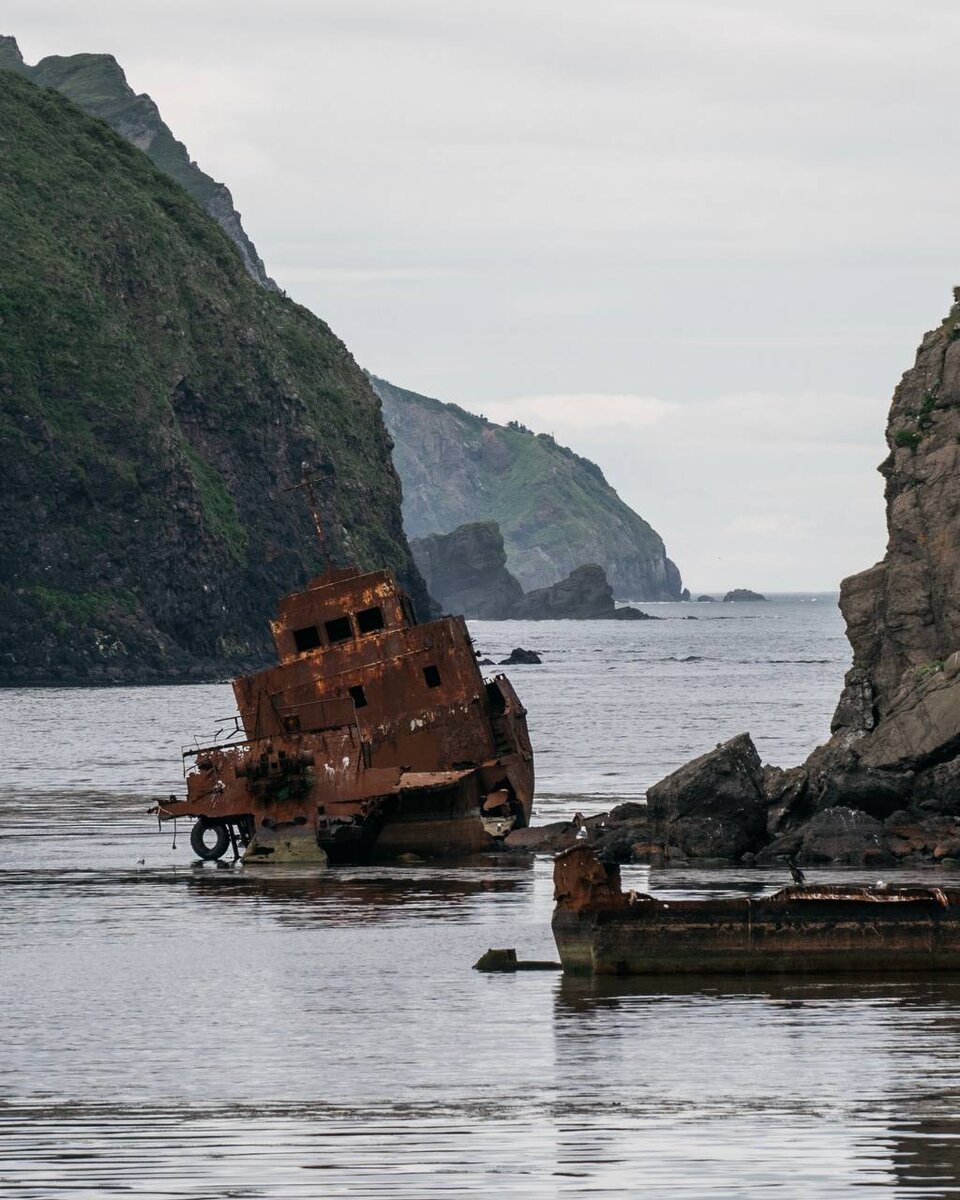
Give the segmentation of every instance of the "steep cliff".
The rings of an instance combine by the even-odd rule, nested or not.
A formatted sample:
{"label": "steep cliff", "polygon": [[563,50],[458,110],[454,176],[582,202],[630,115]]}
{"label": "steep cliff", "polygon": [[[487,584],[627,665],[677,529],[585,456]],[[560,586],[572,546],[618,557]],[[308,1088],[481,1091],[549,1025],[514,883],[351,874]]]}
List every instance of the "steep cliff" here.
{"label": "steep cliff", "polygon": [[0,69],[0,548],[0,681],[181,678],[261,663],[269,650],[268,622],[279,594],[299,585],[321,565],[303,497],[283,492],[301,479],[303,467],[333,466],[332,481],[321,489],[321,503],[334,560],[393,566],[422,607],[427,597],[402,531],[399,487],[377,397],[343,344],[311,313],[252,281],[222,229],[142,153],[58,94]]}
{"label": "steep cliff", "polygon": [[661,537],[620,499],[597,465],[558,444],[549,435],[535,435],[518,426],[502,426],[443,402],[401,389],[379,378],[371,379],[383,402],[384,419],[395,443],[394,459],[404,487],[404,524],[410,538],[448,532],[462,524],[493,519],[499,523],[507,550],[507,567],[526,590],[552,585],[585,563],[597,563],[604,567],[616,597],[655,600],[680,599],[680,572],[667,557]]}
{"label": "steep cliff", "polygon": [[104,120],[122,137],[146,153],[158,167],[176,181],[206,209],[235,244],[247,271],[262,286],[275,289],[276,285],[267,275],[263,262],[245,231],[228,188],[205,174],[191,158],[184,144],[178,141],[163,120],[156,105],[149,95],[135,93],[127,82],[124,72],[112,55],[83,53],[69,56],[48,56],[33,66],[25,64],[14,37],[0,35],[0,69],[16,70],[36,84],[56,89],[88,113]]}
{"label": "steep cliff", "polygon": [[[893,396],[886,432],[889,454],[879,468],[884,478],[889,543],[882,562],[843,581],[840,602],[854,656],[832,724],[833,736],[800,766],[789,770],[764,767],[762,790],[750,803],[762,805],[765,820],[752,823],[750,839],[736,844],[765,860],[795,853],[804,862],[831,861],[873,863],[960,861],[960,289],[954,289],[955,303],[945,320],[922,340],[914,366],[904,374]],[[662,842],[692,856],[703,832],[720,818],[711,781],[722,748],[685,767],[649,791],[651,802],[662,793],[676,798],[697,830],[681,829],[672,813],[650,812],[659,822],[654,834]]]}

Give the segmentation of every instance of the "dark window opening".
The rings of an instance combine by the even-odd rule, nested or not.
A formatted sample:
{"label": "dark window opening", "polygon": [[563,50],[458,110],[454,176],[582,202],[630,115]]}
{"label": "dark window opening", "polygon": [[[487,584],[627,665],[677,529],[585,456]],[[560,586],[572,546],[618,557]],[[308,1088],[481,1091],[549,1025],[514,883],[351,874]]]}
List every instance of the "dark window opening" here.
{"label": "dark window opening", "polygon": [[434,665],[425,667],[423,672],[426,683],[429,688],[435,688],[441,686],[441,678],[438,668]]}
{"label": "dark window opening", "polygon": [[362,685],[358,685],[349,688],[349,693],[352,698],[357,709],[367,706],[367,701],[364,689]]}
{"label": "dark window opening", "polygon": [[299,733],[301,730],[300,716],[296,715],[288,715],[283,718],[283,726],[286,733]]}
{"label": "dark window opening", "polygon": [[328,638],[331,643],[339,642],[348,639],[352,637],[352,628],[348,616],[343,616],[325,622],[325,628]]}
{"label": "dark window opening", "polygon": [[381,608],[377,606],[356,613],[355,617],[358,629],[361,634],[370,633],[384,628],[385,624]]}
{"label": "dark window opening", "polygon": [[417,622],[415,611],[412,603],[406,594],[402,594],[401,599],[402,608],[407,620],[411,626],[415,626]]}
{"label": "dark window opening", "polygon": [[321,646],[322,644],[320,633],[316,625],[292,631],[297,651],[301,653]]}

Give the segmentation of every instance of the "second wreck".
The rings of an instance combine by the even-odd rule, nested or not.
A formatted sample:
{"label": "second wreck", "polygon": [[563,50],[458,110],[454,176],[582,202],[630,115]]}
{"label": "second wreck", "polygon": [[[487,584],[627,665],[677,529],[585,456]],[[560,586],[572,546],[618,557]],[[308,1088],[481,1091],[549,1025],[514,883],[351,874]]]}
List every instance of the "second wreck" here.
{"label": "second wreck", "polygon": [[228,742],[191,749],[186,799],[172,798],[154,809],[160,819],[195,818],[190,844],[201,859],[214,859],[245,846],[244,861],[353,863],[408,853],[431,856],[480,851],[529,822],[534,783],[534,765],[523,706],[506,676],[483,679],[464,618],[451,615],[419,625],[411,602],[387,570],[363,573],[356,568],[337,568],[313,578],[305,589],[282,598],[272,631],[279,661],[276,666],[233,680],[239,715],[235,736]]}

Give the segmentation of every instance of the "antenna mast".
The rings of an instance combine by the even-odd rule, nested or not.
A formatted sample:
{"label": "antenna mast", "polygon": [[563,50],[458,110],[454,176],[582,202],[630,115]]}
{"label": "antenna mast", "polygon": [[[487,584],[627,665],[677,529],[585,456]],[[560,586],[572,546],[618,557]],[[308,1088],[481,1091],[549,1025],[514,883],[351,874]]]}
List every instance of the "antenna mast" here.
{"label": "antenna mast", "polygon": [[323,523],[320,511],[318,498],[314,485],[323,482],[331,482],[336,473],[333,465],[325,464],[321,465],[313,474],[308,474],[308,465],[305,461],[302,465],[303,477],[300,483],[284,489],[284,493],[302,489],[306,493],[318,540],[325,569],[329,570],[331,566]]}

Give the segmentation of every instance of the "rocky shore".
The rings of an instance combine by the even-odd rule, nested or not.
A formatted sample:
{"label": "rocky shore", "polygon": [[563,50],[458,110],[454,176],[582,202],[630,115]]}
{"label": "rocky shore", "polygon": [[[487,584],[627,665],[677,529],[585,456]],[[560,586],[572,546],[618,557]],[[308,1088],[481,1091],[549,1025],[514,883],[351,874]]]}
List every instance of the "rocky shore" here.
{"label": "rocky shore", "polygon": [[746,732],[697,758],[649,789],[647,805],[624,805],[598,818],[512,834],[507,843],[532,846],[540,835],[544,849],[556,849],[583,834],[604,854],[620,861],[714,860],[765,863],[795,855],[801,864],[831,863],[869,865],[931,863],[960,864],[960,535],[960,289],[955,289],[953,308],[941,325],[923,338],[914,367],[905,373],[893,396],[886,435],[890,453],[879,468],[884,478],[889,542],[883,561],[843,582],[839,599],[854,657],[832,723],[832,736],[800,765],[788,770],[764,765]]}

